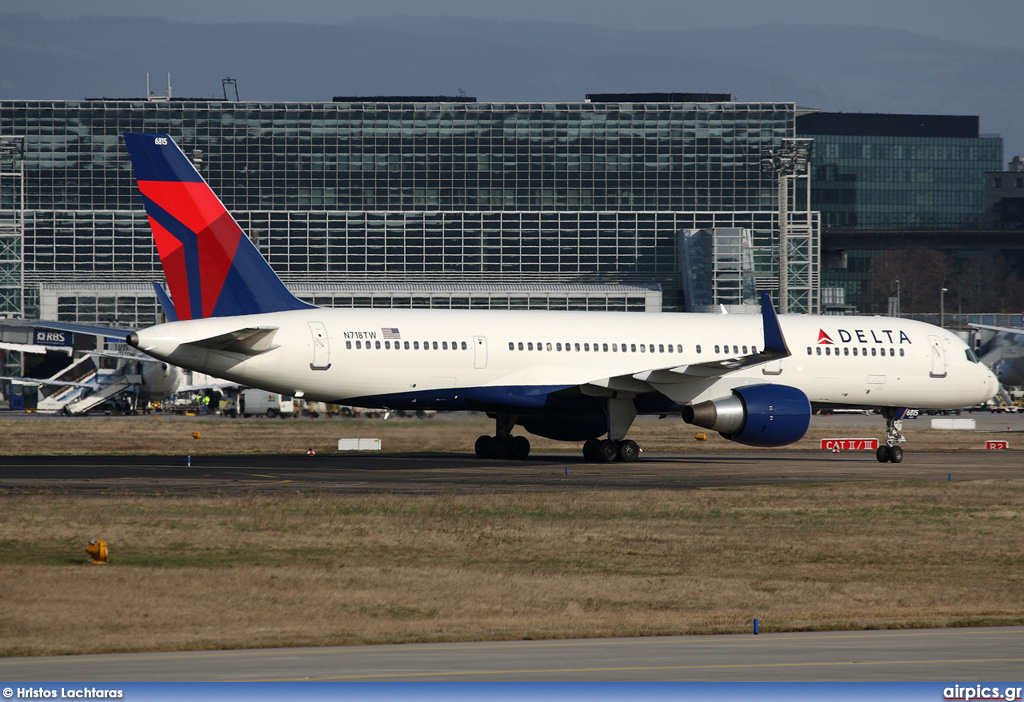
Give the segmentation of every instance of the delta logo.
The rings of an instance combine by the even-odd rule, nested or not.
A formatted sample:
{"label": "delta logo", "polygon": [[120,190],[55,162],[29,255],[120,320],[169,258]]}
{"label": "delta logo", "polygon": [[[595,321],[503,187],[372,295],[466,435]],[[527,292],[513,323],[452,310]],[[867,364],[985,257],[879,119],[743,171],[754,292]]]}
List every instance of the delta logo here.
{"label": "delta logo", "polygon": [[[902,330],[867,330],[857,329],[853,330],[837,329],[836,331],[841,343],[880,344],[911,344],[912,342],[908,335]],[[817,345],[832,345],[836,343],[826,331],[819,329]]]}

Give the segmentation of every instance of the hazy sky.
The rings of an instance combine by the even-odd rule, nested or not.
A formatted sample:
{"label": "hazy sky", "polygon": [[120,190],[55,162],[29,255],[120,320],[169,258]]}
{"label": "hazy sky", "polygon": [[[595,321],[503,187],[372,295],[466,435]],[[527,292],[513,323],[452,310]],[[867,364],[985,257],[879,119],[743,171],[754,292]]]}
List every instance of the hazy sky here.
{"label": "hazy sky", "polygon": [[684,0],[426,0],[76,0],[2,0],[0,10],[37,12],[51,18],[97,15],[152,16],[181,21],[216,22],[280,21],[326,23],[343,23],[362,18],[407,15],[447,15],[503,20],[536,20],[592,24],[631,29],[674,29],[782,24],[827,24],[871,26],[906,30],[947,39],[982,44],[1020,47],[1024,22],[1024,0],[782,0],[721,0],[696,2]]}

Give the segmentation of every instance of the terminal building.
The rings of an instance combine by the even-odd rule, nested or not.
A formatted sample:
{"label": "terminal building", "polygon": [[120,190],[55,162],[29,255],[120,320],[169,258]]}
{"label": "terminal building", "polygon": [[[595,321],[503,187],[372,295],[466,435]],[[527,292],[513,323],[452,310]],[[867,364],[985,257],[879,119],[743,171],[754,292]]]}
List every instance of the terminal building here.
{"label": "terminal building", "polygon": [[149,282],[162,280],[162,273],[120,134],[127,131],[168,132],[191,158],[279,275],[300,296],[321,305],[658,311],[662,310],[749,309],[758,289],[779,290],[780,201],[787,233],[785,308],[792,312],[819,312],[819,224],[807,193],[807,176],[785,177],[766,165],[766,156],[797,136],[798,106],[787,102],[736,102],[727,94],[669,94],[588,95],[584,101],[561,103],[480,103],[469,97],[339,97],[330,102],[252,102],[167,98],[0,102],[0,315],[132,326],[156,323],[161,312]]}
{"label": "terminal building", "polygon": [[[1003,138],[980,133],[978,116],[847,113],[814,112],[797,116],[797,134],[814,142],[811,158],[811,208],[820,213],[822,245],[821,295],[823,312],[897,313],[880,292],[878,258],[893,251],[944,251],[960,259],[954,266],[979,268],[983,260],[1008,247],[1020,249],[1021,243],[988,231],[992,228],[986,217],[986,180],[992,180],[989,172],[1001,170]],[[936,281],[929,299],[938,311],[942,287],[949,288],[951,300],[960,298],[959,280],[948,280],[945,285]],[[914,273],[907,269],[889,282],[894,293],[902,276],[905,285]]]}

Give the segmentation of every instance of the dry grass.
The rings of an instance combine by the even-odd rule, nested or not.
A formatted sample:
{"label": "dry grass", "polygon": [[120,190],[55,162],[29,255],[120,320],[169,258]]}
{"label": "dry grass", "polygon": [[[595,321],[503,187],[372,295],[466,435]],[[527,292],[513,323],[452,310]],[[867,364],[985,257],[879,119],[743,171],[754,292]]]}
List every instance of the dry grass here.
{"label": "dry grass", "polygon": [[[887,483],[660,492],[599,492],[425,497],[305,495],[282,497],[188,498],[5,496],[0,513],[0,593],[0,655],[387,642],[698,633],[749,631],[756,616],[764,630],[1024,623],[1024,530],[1021,522],[1024,484],[1014,483]],[[110,542],[111,565],[87,565],[83,545],[93,536]]]}
{"label": "dry grass", "polygon": [[[381,437],[383,450],[392,452],[419,451],[471,452],[477,436],[494,432],[494,422],[481,415],[459,415],[453,418],[441,416],[427,420],[392,418],[387,420],[319,419],[231,419],[220,417],[195,418],[159,415],[144,417],[66,417],[40,416],[0,419],[0,455],[158,454],[163,455],[265,453],[296,453],[313,446],[319,453],[335,451],[339,437]],[[682,422],[679,418],[658,419],[638,418],[628,434],[648,451],[663,452],[718,451],[742,451],[751,449]],[[940,450],[962,450],[982,448],[987,434],[980,432],[938,431],[910,428],[905,431],[911,446]],[[819,439],[836,437],[837,429],[812,426],[805,438],[783,450],[804,449],[819,451]],[[560,442],[529,436],[535,451],[567,451],[578,454],[581,444]],[[855,428],[839,435],[884,437],[884,421],[877,416],[868,428]],[[707,441],[694,441],[696,433],[706,433]],[[1016,439],[1016,435],[1001,433],[995,437]]]}

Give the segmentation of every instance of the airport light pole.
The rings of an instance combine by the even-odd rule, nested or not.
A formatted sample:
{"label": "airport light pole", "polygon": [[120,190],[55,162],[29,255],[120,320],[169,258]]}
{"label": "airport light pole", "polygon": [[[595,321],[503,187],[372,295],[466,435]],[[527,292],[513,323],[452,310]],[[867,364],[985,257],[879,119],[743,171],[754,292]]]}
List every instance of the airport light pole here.
{"label": "airport light pole", "polygon": [[947,288],[943,287],[940,291],[940,327],[944,329],[944,300],[945,294],[948,290]]}
{"label": "airport light pole", "polygon": [[900,287],[901,283],[900,279],[895,279],[896,295],[895,316],[900,318],[901,314],[900,306],[901,298]]}
{"label": "airport light pole", "polygon": [[813,140],[787,138],[782,140],[781,146],[764,149],[761,154],[761,171],[775,174],[778,181],[778,201],[779,243],[778,264],[779,278],[778,311],[783,314],[788,312],[789,296],[789,189],[792,180],[807,172]]}

